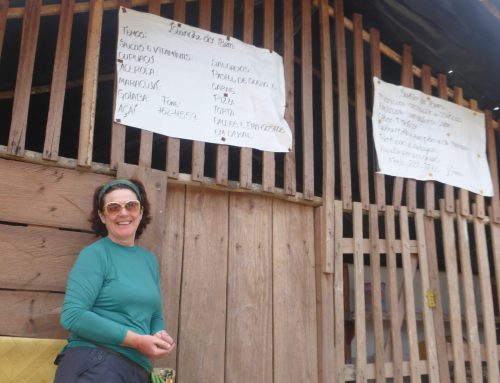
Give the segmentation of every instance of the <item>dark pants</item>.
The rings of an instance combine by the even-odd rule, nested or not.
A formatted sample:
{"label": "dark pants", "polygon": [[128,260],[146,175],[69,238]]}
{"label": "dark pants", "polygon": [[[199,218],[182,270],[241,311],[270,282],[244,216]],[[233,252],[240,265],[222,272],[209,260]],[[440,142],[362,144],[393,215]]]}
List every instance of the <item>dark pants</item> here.
{"label": "dark pants", "polygon": [[149,374],[140,366],[122,356],[117,355],[113,352],[99,348],[81,347],[67,348],[60,356],[54,383],[96,383],[100,382],[111,383],[149,383]]}

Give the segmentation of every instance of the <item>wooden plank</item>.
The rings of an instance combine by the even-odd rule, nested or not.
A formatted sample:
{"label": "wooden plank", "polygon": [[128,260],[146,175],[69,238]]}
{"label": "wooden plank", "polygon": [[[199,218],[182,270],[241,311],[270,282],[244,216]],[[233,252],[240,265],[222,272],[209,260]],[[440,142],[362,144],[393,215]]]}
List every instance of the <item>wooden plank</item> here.
{"label": "wooden plank", "polygon": [[436,306],[433,310],[434,329],[439,369],[439,382],[448,383],[450,382],[449,368],[447,355],[445,327],[443,315],[443,307],[440,288],[438,264],[437,255],[434,218],[427,216],[424,219],[424,225],[426,248],[426,252],[428,260],[429,272],[429,282],[431,293],[435,294]]}
{"label": "wooden plank", "polygon": [[294,13],[293,2],[289,1],[283,3],[283,56],[285,84],[285,112],[284,117],[290,127],[292,134],[292,147],[290,151],[285,154],[284,165],[284,186],[285,194],[292,195],[296,195],[296,163],[295,140],[295,119],[294,114],[295,110],[294,97],[294,36],[295,32],[294,27]]}
{"label": "wooden plank", "polygon": [[8,141],[8,153],[12,155],[23,157],[24,155],[27,124],[31,89],[36,50],[38,38],[40,22],[41,0],[34,0],[27,3],[25,7],[25,11],[23,19],[21,43],[15,90],[12,111],[12,116]]}
{"label": "wooden plank", "polygon": [[[151,167],[152,156],[153,146],[153,132],[141,128],[140,138],[139,157],[138,162],[139,166],[146,167]],[[160,15],[160,5],[159,0],[154,0],[149,3],[148,10],[149,13],[157,15]]]}
{"label": "wooden plank", "polygon": [[80,250],[96,240],[95,235],[87,233],[70,231],[64,231],[56,229],[32,226],[22,226],[0,225],[0,270],[0,289],[39,290],[59,292],[64,293],[68,274]]}
{"label": "wooden plank", "polygon": [[[433,217],[435,208],[435,188],[434,181],[425,181],[424,198],[425,212],[428,217]],[[432,95],[431,76],[431,68],[427,65],[423,65],[421,71],[422,69],[422,92],[429,95]]]}
{"label": "wooden plank", "polygon": [[418,245],[418,261],[420,273],[420,278],[422,302],[423,321],[425,336],[425,345],[427,365],[427,372],[430,383],[439,383],[439,370],[436,343],[436,336],[433,318],[433,314],[430,306],[427,301],[426,296],[431,291],[430,282],[429,263],[427,254],[425,233],[424,220],[424,213],[422,209],[418,209],[415,216],[415,222]]}
{"label": "wooden plank", "polygon": [[[275,4],[274,0],[264,0],[264,18],[263,47],[274,51],[274,41],[275,37],[274,28],[274,19],[275,15],[274,8]],[[274,153],[265,151],[262,155],[262,186],[264,191],[272,193],[274,192],[275,184],[275,157]]]}
{"label": "wooden plank", "polygon": [[456,382],[465,382],[465,372],[463,342],[463,337],[459,291],[458,270],[454,231],[452,214],[446,210],[444,201],[440,200],[441,219],[443,240],[444,254],[446,269],[446,275],[448,295],[450,323],[453,348],[453,352],[454,378]]}
{"label": "wooden plank", "polygon": [[362,249],[363,230],[362,213],[362,205],[358,202],[353,202],[353,233],[354,251],[353,255],[354,263],[354,282],[355,304],[355,329],[356,351],[356,382],[366,382],[365,372],[367,360],[366,359],[366,327],[365,306],[364,255]]}
{"label": "wooden plank", "polygon": [[348,90],[347,75],[346,52],[344,22],[344,17],[343,0],[335,0],[334,9],[336,54],[337,64],[338,102],[339,117],[338,120],[339,128],[341,185],[341,193],[344,209],[352,209],[351,171],[350,156],[349,127]]}
{"label": "wooden plank", "polygon": [[[180,304],[180,319],[177,362],[178,380],[192,382],[210,381],[215,382],[224,382],[226,307],[226,300],[228,233],[228,193],[196,188],[188,186],[186,192],[184,257],[182,275],[182,298]],[[216,299],[207,299],[207,291]]]}
{"label": "wooden plank", "polygon": [[[220,185],[228,185],[228,166],[229,149],[227,145],[217,145],[216,162],[216,183]],[[234,0],[224,0],[223,10],[222,33],[226,36],[232,36],[233,32],[234,24]]]}
{"label": "wooden plank", "polygon": [[[205,143],[201,141],[193,141],[192,154],[191,176],[194,181],[202,182],[204,178],[205,152]],[[211,14],[212,0],[200,0],[199,3],[199,27],[206,30],[210,30],[211,22]]]}
{"label": "wooden plank", "polygon": [[3,44],[5,33],[6,26],[7,16],[9,9],[9,0],[0,0],[0,57],[1,59],[2,47],[3,49]]}
{"label": "wooden plank", "polygon": [[500,382],[499,362],[498,364],[497,338],[495,318],[492,292],[491,279],[492,275],[490,271],[488,256],[488,250],[485,229],[485,225],[483,219],[474,214],[473,226],[474,228],[474,235],[476,246],[476,251],[479,273],[480,293],[482,312],[484,318],[483,322],[484,340],[486,355],[488,382]]}
{"label": "wooden plank", "polygon": [[395,239],[395,227],[394,206],[386,206],[385,219],[385,230],[387,245],[387,251],[386,255],[388,276],[389,303],[390,317],[390,324],[392,345],[392,356],[394,372],[394,383],[403,383],[402,367],[403,359],[403,352],[401,335],[400,316],[398,304],[398,291],[397,274],[396,253],[393,246]]}
{"label": "wooden plank", "polygon": [[370,202],[370,193],[368,179],[368,153],[367,138],[366,115],[364,59],[363,48],[364,50],[362,16],[359,14],[354,14],[354,53],[355,109],[357,148],[358,178],[361,202],[364,210],[368,210]]}
{"label": "wooden plank", "polygon": [[[371,76],[381,78],[381,64],[380,41],[380,32],[372,27],[370,30],[370,45],[371,67]],[[385,177],[383,174],[375,173],[378,169],[376,151],[373,143],[374,171],[375,201],[379,211],[384,211],[386,203],[385,182]]]}
{"label": "wooden plank", "polygon": [[[110,158],[110,166],[112,169],[116,169],[119,163],[123,163],[125,156],[125,150],[126,128],[125,126],[113,120],[112,123],[111,141]],[[132,8],[132,0],[119,0],[119,7]],[[116,72],[115,70],[114,79],[113,111],[114,109],[115,111],[117,80]]]}
{"label": "wooden plank", "polygon": [[335,317],[335,361],[336,373],[334,381],[338,383],[344,382],[345,352],[345,323],[344,308],[345,308],[344,299],[343,257],[342,245],[343,233],[343,202],[335,200],[334,203],[334,252],[335,250],[334,261],[335,265],[334,270],[334,307],[336,308],[334,313]]}
{"label": "wooden plank", "polygon": [[[341,240],[342,251],[345,254],[353,253],[354,249],[353,243],[351,238],[345,238]],[[362,244],[362,248],[364,253],[369,253],[374,241],[370,239],[363,239]],[[385,239],[379,239],[378,247],[381,253],[386,253],[388,248],[387,243]],[[396,239],[391,245],[395,252],[400,254],[402,248],[401,241]],[[409,241],[410,250],[411,254],[417,254],[418,250],[417,241],[413,240]]]}
{"label": "wooden plank", "polygon": [[[457,207],[457,212],[467,217],[470,213],[469,204],[469,192],[465,189],[459,189],[459,199],[460,203]],[[463,89],[455,86],[454,89],[454,102],[459,105],[464,106]]]}
{"label": "wooden plank", "polygon": [[[476,194],[475,197],[476,213],[477,217],[482,218],[484,218],[486,213],[485,202],[484,196],[480,194]],[[476,100],[472,99],[470,99],[470,108],[475,111],[479,111],[478,104]]]}
{"label": "wooden plank", "polygon": [[[414,87],[413,75],[412,70],[413,64],[412,51],[411,46],[405,44],[403,48],[402,67],[402,75],[401,82],[403,86],[410,88]],[[406,205],[409,212],[415,213],[417,208],[416,195],[416,179],[406,178]]]}
{"label": "wooden plank", "polygon": [[0,290],[0,305],[9,310],[0,310],[0,335],[5,336],[15,336],[39,338],[64,338],[68,335],[59,323],[64,294],[59,293],[24,291]]}
{"label": "wooden plank", "polygon": [[[355,381],[355,365],[346,365],[345,374],[345,379],[348,381]],[[375,379],[375,364],[368,364],[366,367],[366,379]],[[394,374],[393,363],[385,363],[384,368],[386,378],[392,378]],[[417,368],[420,374],[424,376],[427,372],[426,360],[420,360],[417,364]],[[402,366],[403,376],[410,376],[410,362],[404,361]]]}
{"label": "wooden plank", "polygon": [[[467,341],[470,352],[470,366],[472,378],[472,382],[477,383],[482,382],[482,372],[480,348],[479,332],[477,320],[477,314],[474,293],[475,288],[473,281],[473,274],[471,262],[470,245],[466,216],[457,213],[457,229],[460,259],[462,285],[462,289],[464,298],[464,307],[467,335]],[[461,202],[457,200],[457,212],[460,212]]]}
{"label": "wooden plank", "polygon": [[[160,262],[160,273],[162,280],[162,293],[164,301],[164,309],[163,316],[168,332],[174,339],[178,339],[179,329],[179,319],[181,295],[182,271],[184,240],[185,207],[186,193],[186,187],[183,185],[171,183],[168,187],[166,206],[165,227],[165,250],[162,254],[162,258]],[[162,366],[167,366],[177,370],[177,352],[173,352],[165,359],[158,362]]]}
{"label": "wooden plank", "polygon": [[322,267],[324,272],[333,273],[334,269],[334,213],[335,183],[335,158],[334,154],[333,109],[332,72],[331,52],[330,29],[330,18],[328,12],[328,3],[324,0],[319,3],[321,59],[321,74],[322,130],[322,143],[323,147],[322,154],[323,171],[322,182],[323,186],[322,193],[323,204],[325,208],[321,228],[324,232],[322,244]]}
{"label": "wooden plank", "polygon": [[[179,175],[180,153],[180,139],[173,137],[167,137],[166,164],[166,171],[169,177],[177,179]],[[186,0],[174,0],[174,10],[173,19],[182,23],[186,22],[185,21],[186,13]]]}
{"label": "wooden plank", "polygon": [[[497,291],[497,301],[500,305],[500,224],[494,222],[490,222],[490,230],[491,236],[492,256],[494,263],[495,277],[495,283]],[[490,207],[489,215],[492,216],[491,207]]]}
{"label": "wooden plank", "polygon": [[267,382],[272,381],[273,331],[272,327],[273,319],[272,293],[273,289],[272,268],[272,199],[256,197],[248,194],[238,194],[232,193],[229,198],[229,241],[228,264],[227,309],[226,342],[226,360],[225,381],[239,382],[244,381],[251,377],[254,381]]}
{"label": "wooden plank", "polygon": [[51,89],[44,145],[43,154],[44,159],[57,161],[58,157],[64,102],[66,87],[67,73],[74,9],[74,0],[63,0],[61,4],[61,11],[59,23],[55,57],[53,67]]}
{"label": "wooden plank", "polygon": [[2,203],[2,209],[0,209],[0,221],[85,230],[90,230],[90,225],[87,220],[92,207],[92,196],[96,187],[105,183],[112,179],[108,176],[92,173],[37,165],[16,161],[0,160],[0,199]]}
{"label": "wooden plank", "polygon": [[371,304],[373,316],[373,325],[375,349],[375,378],[377,383],[385,382],[384,357],[384,330],[383,317],[382,296],[381,285],[382,287],[380,264],[380,248],[378,214],[377,205],[370,205],[369,218],[369,235],[371,244],[370,251],[371,286],[372,287],[371,300]]}
{"label": "wooden plank", "polygon": [[[454,212],[454,190],[453,186],[449,185],[444,185],[444,193],[445,207],[446,211],[451,213]],[[438,93],[439,97],[445,100],[448,100],[447,85],[447,79],[445,74],[440,73],[438,76]]]}
{"label": "wooden plank", "polygon": [[404,289],[404,297],[406,316],[406,324],[408,339],[408,345],[410,357],[410,374],[411,382],[414,383],[421,382],[421,378],[417,366],[419,359],[416,316],[415,309],[415,298],[413,285],[415,276],[413,262],[410,252],[409,243],[409,233],[408,212],[406,207],[401,207],[400,214],[400,229],[402,245],[402,252],[401,254],[403,267]]}
{"label": "wooden plank", "polygon": [[89,21],[87,36],[87,41],[84,74],[82,90],[82,102],[79,133],[78,160],[78,165],[84,167],[90,167],[92,162],[93,139],[97,93],[100,46],[102,26],[103,8],[103,0],[90,0]]}
{"label": "wooden plank", "polygon": [[302,90],[301,95],[302,136],[303,178],[303,194],[305,199],[310,200],[314,197],[314,149],[313,126],[313,91],[312,74],[313,70],[312,61],[312,47],[311,0],[301,0],[301,7],[301,86]]}
{"label": "wooden plank", "polygon": [[318,333],[317,337],[318,351],[318,382],[325,383],[331,381],[336,374],[335,361],[335,331],[334,286],[334,276],[330,273],[323,272],[325,271],[324,263],[326,258],[323,253],[325,248],[324,244],[325,240],[326,231],[323,226],[325,219],[326,209],[323,205],[314,209],[315,256],[315,260],[317,303],[317,323]]}
{"label": "wooden plank", "polygon": [[496,139],[495,132],[493,126],[492,112],[488,110],[485,113],[486,125],[488,161],[490,166],[490,172],[492,179],[494,194],[491,198],[491,202],[490,219],[496,223],[500,223],[500,190],[499,185],[498,164],[497,160]]}
{"label": "wooden plank", "polygon": [[[252,148],[240,148],[240,159],[239,176],[240,188],[247,189],[252,189]],[[243,9],[243,41],[249,44],[253,44],[254,22],[254,0],[244,0]]]}
{"label": "wooden plank", "polygon": [[274,348],[273,370],[275,383],[297,381],[317,382],[317,356],[316,301],[314,261],[314,236],[313,209],[309,207],[273,200],[273,326]]}

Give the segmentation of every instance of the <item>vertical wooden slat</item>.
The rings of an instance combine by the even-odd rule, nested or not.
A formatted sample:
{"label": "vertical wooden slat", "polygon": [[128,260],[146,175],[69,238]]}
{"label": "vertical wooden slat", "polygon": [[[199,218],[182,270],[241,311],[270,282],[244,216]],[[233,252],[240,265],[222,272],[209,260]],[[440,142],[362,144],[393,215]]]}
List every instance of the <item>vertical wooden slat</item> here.
{"label": "vertical wooden slat", "polygon": [[9,0],[0,0],[0,57],[1,59],[2,47],[3,49],[3,44],[5,33],[7,17],[9,5]]}
{"label": "vertical wooden slat", "polygon": [[[371,64],[371,73],[372,77],[376,77],[381,78],[381,63],[380,40],[380,34],[378,30],[371,28],[370,31],[370,42]],[[374,179],[375,193],[375,201],[379,211],[385,210],[386,201],[385,186],[385,176],[382,174],[375,173]],[[378,171],[377,170],[377,160],[375,146],[373,145],[374,172]]]}
{"label": "vertical wooden slat", "polygon": [[380,262],[379,235],[378,214],[377,205],[370,205],[369,220],[370,254],[371,282],[372,289],[371,302],[373,321],[375,344],[375,378],[377,383],[385,382],[384,351],[384,334],[383,319],[382,294],[381,287],[382,283],[381,279]]}
{"label": "vertical wooden slat", "polygon": [[[220,185],[228,185],[228,167],[229,147],[226,145],[217,145],[216,162],[216,183]],[[222,33],[226,36],[232,36],[233,32],[234,22],[234,0],[224,0],[223,10]]]}
{"label": "vertical wooden slat", "polygon": [[[126,126],[112,120],[111,135],[110,162],[110,167],[114,169],[118,167],[118,164],[124,162],[125,154]],[[115,70],[114,88],[113,105],[113,114],[116,106],[116,97],[117,81],[118,81]],[[119,7],[132,8],[132,0],[119,0]],[[118,12],[122,11],[119,8]]]}
{"label": "vertical wooden slat", "polygon": [[[202,182],[204,177],[205,151],[205,143],[201,141],[193,141],[192,156],[192,169],[191,174],[192,180]],[[206,30],[210,30],[211,22],[211,14],[212,0],[201,0],[199,3],[199,27]]]}
{"label": "vertical wooden slat", "polygon": [[335,322],[335,361],[336,373],[334,381],[338,383],[344,382],[345,356],[345,342],[344,299],[343,257],[342,241],[343,239],[343,206],[342,201],[334,201],[335,225],[334,223],[335,235],[334,247],[335,251],[334,260],[335,265],[334,270],[334,292]]}
{"label": "vertical wooden slat", "polygon": [[486,124],[487,144],[487,149],[488,161],[490,166],[490,170],[493,186],[494,194],[491,198],[491,203],[490,220],[492,220],[496,223],[500,223],[500,193],[499,182],[498,167],[496,145],[496,141],[495,132],[493,126],[492,112],[490,110],[486,110],[485,113]]}
{"label": "vertical wooden slat", "polygon": [[353,256],[354,260],[355,309],[355,328],[356,350],[356,382],[366,382],[366,324],[364,286],[364,266],[363,241],[362,205],[358,202],[353,202],[353,242],[354,252]]}
{"label": "vertical wooden slat", "polygon": [[337,66],[338,102],[339,118],[338,116],[340,151],[341,192],[344,209],[351,209],[352,205],[351,173],[350,158],[349,125],[348,92],[346,54],[344,22],[344,15],[343,0],[335,0],[334,8],[335,30],[335,38]]}
{"label": "vertical wooden slat", "polygon": [[[467,340],[469,351],[469,361],[471,369],[472,379],[472,383],[478,383],[482,382],[482,373],[481,358],[476,306],[474,295],[473,275],[471,262],[470,245],[466,217],[461,214],[457,214],[457,228],[462,282],[464,299],[464,304],[465,320],[467,331]],[[457,200],[457,212],[460,211],[461,202]]]}
{"label": "vertical wooden slat", "polygon": [[321,229],[324,230],[324,240],[322,243],[324,260],[323,261],[323,271],[331,274],[334,270],[334,204],[335,192],[334,187],[335,177],[333,118],[333,101],[332,78],[331,48],[330,33],[330,19],[328,11],[328,1],[321,0],[319,7],[320,27],[321,63],[321,85],[322,119],[322,154],[323,172],[322,179],[323,187],[322,194],[325,213],[323,217]]}
{"label": "vertical wooden slat", "polygon": [[[264,0],[264,42],[263,46],[268,49],[274,50],[274,0]],[[264,191],[274,193],[275,181],[275,158],[274,153],[265,151],[263,154],[262,177],[262,186]]]}
{"label": "vertical wooden slat", "polygon": [[[451,213],[454,212],[454,191],[453,186],[449,185],[444,185],[444,195],[445,207],[446,211]],[[445,100],[448,100],[448,95],[447,80],[446,75],[440,73],[438,76],[438,93],[439,97]]]}
{"label": "vertical wooden slat", "polygon": [[[435,188],[434,181],[426,181],[425,184],[424,198],[425,212],[428,217],[433,217],[434,212],[435,208]],[[421,70],[422,86],[422,92],[429,95],[432,95],[431,78],[431,68],[427,65],[423,65]]]}
{"label": "vertical wooden slat", "polygon": [[[168,137],[167,140],[166,167],[166,171],[169,177],[174,178],[178,178],[179,173],[180,153],[180,139],[173,137]],[[177,21],[183,23],[185,22],[186,12],[186,0],[174,0],[174,11],[173,18]]]}
{"label": "vertical wooden slat", "polygon": [[[151,167],[152,156],[153,146],[153,132],[141,128],[141,134],[139,152],[139,165],[146,167]],[[160,13],[160,0],[150,0],[148,8],[148,12],[152,14],[159,15]]]}
{"label": "vertical wooden slat", "polygon": [[58,155],[65,94],[71,35],[73,20],[74,0],[64,0],[61,4],[60,18],[59,23],[55,57],[54,61],[48,113],[43,154],[43,158],[49,160],[58,160]]}
{"label": "vertical wooden slat", "polygon": [[[240,187],[244,189],[252,189],[252,148],[240,148],[240,159],[239,176]],[[254,0],[244,0],[243,11],[243,41],[249,44],[253,44],[254,24]]]}
{"label": "vertical wooden slat", "polygon": [[97,93],[100,46],[102,25],[103,9],[103,0],[91,0],[89,6],[89,22],[87,36],[87,40],[84,75],[83,82],[81,115],[80,120],[80,129],[77,165],[84,167],[90,167],[92,162],[93,139]]}
{"label": "vertical wooden slat", "polygon": [[253,380],[260,382],[272,382],[272,357],[273,353],[272,334],[272,217],[272,198],[256,198],[252,195],[236,193],[232,193],[229,198],[230,202],[229,211],[229,235],[227,305],[225,382],[241,382],[247,380],[250,375]]}
{"label": "vertical wooden slat", "polygon": [[364,210],[368,210],[370,202],[370,193],[368,179],[368,153],[367,138],[366,115],[365,85],[364,68],[364,58],[363,49],[364,49],[362,16],[359,14],[354,14],[354,37],[354,54],[355,98],[355,108],[357,140],[357,150],[358,178],[361,202]]}
{"label": "vertical wooden slat", "polygon": [[459,292],[460,288],[458,278],[458,270],[454,228],[453,225],[453,215],[446,210],[444,201],[441,198],[440,204],[444,254],[446,269],[447,288],[448,292],[449,312],[452,341],[454,372],[454,376],[455,382],[465,382],[465,372],[462,323]]}
{"label": "vertical wooden slat", "polygon": [[314,233],[313,210],[309,207],[296,204],[291,204],[275,199],[273,203],[273,321],[274,355],[273,364],[274,382],[290,382],[295,381],[317,383],[317,350],[316,339],[317,334],[315,277],[314,266]]}
{"label": "vertical wooden slat", "polygon": [[484,341],[485,347],[487,366],[488,382],[500,382],[500,376],[498,358],[497,343],[496,341],[497,337],[494,310],[491,281],[492,273],[491,275],[488,257],[488,250],[486,238],[485,227],[483,219],[474,214],[474,234],[476,246],[476,254],[478,263],[481,303],[483,318]]}
{"label": "vertical wooden slat", "polygon": [[[413,64],[412,51],[411,46],[405,44],[403,47],[402,66],[401,82],[404,87],[413,88],[414,84],[413,79]],[[416,180],[408,178],[406,181],[406,205],[411,213],[416,211]],[[402,194],[402,182],[401,187],[395,186],[400,184],[399,183],[397,176],[394,183],[394,193],[393,197],[394,205],[397,209],[396,201],[400,203],[401,199],[398,195],[401,189]]]}
{"label": "vertical wooden slat", "polygon": [[34,0],[26,3],[22,27],[22,32],[20,52],[17,73],[12,112],[12,117],[8,141],[8,153],[20,157],[24,156],[26,133],[31,89],[36,50],[38,38],[40,21],[41,0]]}
{"label": "vertical wooden slat", "polygon": [[[482,218],[484,218],[486,213],[485,202],[484,196],[480,194],[476,194],[475,197],[476,213],[477,217]],[[478,104],[476,100],[472,99],[470,99],[470,108],[474,111],[479,111]]]}
{"label": "vertical wooden slat", "polygon": [[[165,233],[165,248],[167,251],[163,254],[164,258],[160,262],[162,281],[162,292],[165,300],[164,307],[164,318],[168,333],[176,340],[179,346],[179,320],[181,293],[183,254],[184,243],[185,219],[186,185],[172,184],[168,184],[168,189],[166,206]],[[177,352],[172,352],[161,364],[177,369]]]}
{"label": "vertical wooden slat", "polygon": [[434,328],[433,313],[427,301],[426,296],[430,290],[429,269],[428,257],[426,247],[426,243],[424,223],[424,213],[422,209],[418,209],[415,218],[418,252],[418,259],[420,274],[421,291],[422,301],[423,321],[425,336],[425,341],[427,365],[427,372],[430,383],[439,383],[439,376],[436,343],[436,334]]}
{"label": "vertical wooden slat", "polygon": [[317,320],[318,368],[318,381],[321,383],[327,383],[334,377],[336,372],[335,363],[335,335],[334,302],[334,276],[330,273],[324,272],[325,268],[324,263],[326,258],[323,253],[326,232],[323,226],[325,219],[326,210],[325,206],[320,206],[314,209],[314,215],[315,253],[316,288],[317,296]]}
{"label": "vertical wooden slat", "polygon": [[[499,224],[491,220],[490,224],[490,228],[492,247],[492,257],[494,261],[494,267],[496,279],[496,283],[495,283],[497,290],[497,301],[500,301],[500,224]],[[493,214],[490,207],[489,214],[491,218],[492,214]]]}
{"label": "vertical wooden slat", "polygon": [[390,310],[390,322],[392,346],[393,374],[395,383],[403,383],[403,373],[402,369],[403,359],[403,352],[401,334],[401,328],[398,302],[396,253],[395,248],[395,227],[394,206],[386,206],[385,219],[386,246],[387,250],[386,256],[388,272],[388,283]]}
{"label": "vertical wooden slat", "polygon": [[[183,382],[223,382],[225,371],[225,354],[227,271],[228,237],[228,193],[191,187],[186,188],[184,257],[182,269],[182,281],[178,354],[178,381]],[[218,299],[207,299],[206,292],[211,291],[211,296]]]}
{"label": "vertical wooden slat", "polygon": [[[457,207],[457,212],[467,217],[470,213],[469,204],[469,192],[465,189],[459,189],[459,199],[460,203]],[[454,89],[454,102],[462,107],[464,103],[463,93],[463,89],[455,86]]]}
{"label": "vertical wooden slat", "polygon": [[303,193],[304,199],[311,200],[314,196],[314,151],[313,128],[313,103],[312,80],[312,47],[311,0],[301,0],[301,62],[302,60],[301,75],[302,93],[301,97],[302,119],[302,143],[303,165]]}
{"label": "vertical wooden slat", "polygon": [[443,312],[443,301],[441,293],[439,275],[436,244],[435,223],[434,218],[426,214],[424,221],[424,225],[427,259],[428,257],[430,293],[435,296],[436,306],[433,310],[434,329],[439,367],[439,383],[449,383],[450,380],[445,333],[445,328]]}
{"label": "vertical wooden slat", "polygon": [[412,383],[417,383],[422,381],[418,370],[419,356],[415,307],[415,298],[413,285],[414,275],[409,242],[410,241],[409,234],[408,212],[406,207],[401,207],[400,214],[401,250],[402,248],[401,254],[403,267],[404,289],[404,297],[406,313],[406,323],[408,338],[408,343],[410,358],[410,377]]}
{"label": "vertical wooden slat", "polygon": [[295,108],[294,99],[294,10],[292,1],[287,1],[283,3],[283,55],[284,67],[285,83],[286,103],[284,116],[292,132],[292,150],[285,155],[284,164],[284,185],[285,195],[296,195],[296,165],[295,142],[295,123],[294,112]]}

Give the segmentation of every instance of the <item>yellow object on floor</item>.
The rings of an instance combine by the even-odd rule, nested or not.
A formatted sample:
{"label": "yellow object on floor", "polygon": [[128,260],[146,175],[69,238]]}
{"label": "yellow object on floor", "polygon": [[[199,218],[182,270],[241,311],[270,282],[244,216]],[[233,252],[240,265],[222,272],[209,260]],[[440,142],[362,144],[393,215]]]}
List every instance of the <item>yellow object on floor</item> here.
{"label": "yellow object on floor", "polygon": [[58,353],[67,342],[66,340],[56,339],[46,339],[11,337],[4,337],[0,336],[0,382],[3,383],[29,383],[52,383],[55,374],[56,368],[53,362]]}

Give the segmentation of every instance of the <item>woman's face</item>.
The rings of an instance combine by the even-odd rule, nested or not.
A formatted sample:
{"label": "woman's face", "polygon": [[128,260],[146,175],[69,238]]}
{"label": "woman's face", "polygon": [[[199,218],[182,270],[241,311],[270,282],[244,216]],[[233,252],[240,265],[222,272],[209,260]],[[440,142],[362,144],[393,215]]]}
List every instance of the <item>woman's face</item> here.
{"label": "woman's face", "polygon": [[[141,222],[143,211],[142,207],[136,210],[132,209],[130,210],[126,208],[125,203],[129,201],[139,200],[137,196],[131,189],[117,189],[105,194],[103,204],[103,211],[99,211],[99,215],[108,232],[108,237],[114,242],[126,246],[133,246],[135,242],[135,234],[139,224]],[[116,211],[108,211],[105,206],[111,202],[118,202],[122,206]]]}

